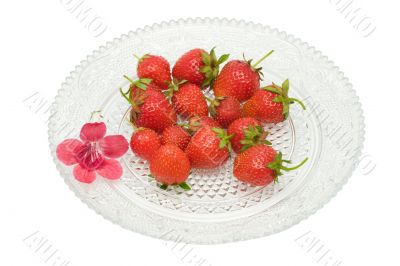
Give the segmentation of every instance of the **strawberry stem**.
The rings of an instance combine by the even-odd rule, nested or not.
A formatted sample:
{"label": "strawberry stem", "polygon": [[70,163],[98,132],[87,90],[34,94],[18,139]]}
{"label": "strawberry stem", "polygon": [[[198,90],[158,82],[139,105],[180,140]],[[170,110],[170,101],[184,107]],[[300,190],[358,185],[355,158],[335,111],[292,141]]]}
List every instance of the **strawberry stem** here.
{"label": "strawberry stem", "polygon": [[132,55],[140,62],[142,59],[142,58],[135,54]]}
{"label": "strawberry stem", "polygon": [[129,89],[125,94],[122,89],[123,88],[119,88],[119,90],[122,96],[132,105],[134,104],[132,102],[127,95],[128,93],[129,95],[130,91]]}
{"label": "strawberry stem", "polygon": [[288,167],[282,166],[281,169],[285,171],[290,171],[295,170],[299,168],[303,165],[308,161],[308,158],[305,158],[301,163],[293,167]]}
{"label": "strawberry stem", "polygon": [[135,82],[135,81],[131,79],[131,78],[126,75],[124,75],[122,76],[126,79],[131,83],[134,84]]}
{"label": "strawberry stem", "polygon": [[293,102],[297,102],[302,108],[304,110],[306,110],[306,108],[303,102],[298,99],[294,98],[289,98],[289,100]]}
{"label": "strawberry stem", "polygon": [[261,58],[253,65],[252,66],[255,70],[257,66],[268,57],[275,51],[273,50],[272,50],[269,52]]}
{"label": "strawberry stem", "polygon": [[283,163],[291,163],[291,161],[282,159],[282,154],[280,151],[276,156],[273,162],[269,163],[266,167],[271,168],[269,169],[274,170],[276,176],[275,177],[275,181],[277,181],[278,177],[282,175],[283,175],[282,170],[285,171],[291,171],[297,169],[303,165],[308,161],[308,158],[306,158],[299,164],[293,167],[289,167],[283,166]]}

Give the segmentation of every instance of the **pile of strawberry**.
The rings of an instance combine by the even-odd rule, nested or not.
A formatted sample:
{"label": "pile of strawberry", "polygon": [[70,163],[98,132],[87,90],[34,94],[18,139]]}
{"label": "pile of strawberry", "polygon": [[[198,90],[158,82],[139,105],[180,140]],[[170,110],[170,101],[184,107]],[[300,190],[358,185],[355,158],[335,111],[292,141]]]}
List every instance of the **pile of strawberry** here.
{"label": "pile of strawberry", "polygon": [[[285,80],[280,87],[274,83],[264,87],[259,87],[263,76],[259,64],[274,51],[267,54],[253,65],[252,60],[231,60],[219,71],[220,65],[228,61],[229,55],[225,54],[218,58],[213,48],[209,53],[202,49],[193,49],[180,56],[170,72],[170,65],[166,59],[161,56],[147,54],[138,59],[137,72],[139,79],[135,81],[126,76],[130,83],[129,89],[125,93],[121,88],[121,93],[131,106],[130,120],[136,129],[131,137],[130,144],[131,149],[137,156],[149,161],[151,175],[161,184],[161,188],[165,189],[170,185],[177,185],[186,190],[190,188],[186,182],[192,168],[210,169],[220,167],[235,151],[236,155],[233,168],[233,174],[238,180],[257,186],[263,186],[275,181],[285,171],[296,169],[305,163],[306,159],[298,165],[290,168],[284,165],[291,162],[282,158],[282,153],[274,150],[266,139],[267,135],[263,127],[263,123],[279,123],[288,118],[290,104],[297,102],[305,109],[303,103],[297,99],[289,97],[289,81]],[[214,98],[205,97],[204,91],[213,92]],[[183,122],[178,124],[178,115]]]}

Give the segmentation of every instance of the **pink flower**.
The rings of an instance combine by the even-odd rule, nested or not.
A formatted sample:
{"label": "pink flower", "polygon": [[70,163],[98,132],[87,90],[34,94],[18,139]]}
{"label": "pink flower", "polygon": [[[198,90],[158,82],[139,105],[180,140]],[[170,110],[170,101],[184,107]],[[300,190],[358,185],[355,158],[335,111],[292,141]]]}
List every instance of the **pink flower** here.
{"label": "pink flower", "polygon": [[108,179],[117,179],[121,177],[123,170],[119,162],[115,159],[120,157],[127,152],[129,145],[126,139],[121,135],[114,135],[106,136],[106,125],[102,122],[97,122],[93,123],[86,123],[82,128],[80,134],[80,139],[67,139],[58,145],[56,150],[56,154],[59,160],[66,165],[75,165],[73,172],[74,176],[78,181],[86,183],[92,183],[96,178],[96,173]]}

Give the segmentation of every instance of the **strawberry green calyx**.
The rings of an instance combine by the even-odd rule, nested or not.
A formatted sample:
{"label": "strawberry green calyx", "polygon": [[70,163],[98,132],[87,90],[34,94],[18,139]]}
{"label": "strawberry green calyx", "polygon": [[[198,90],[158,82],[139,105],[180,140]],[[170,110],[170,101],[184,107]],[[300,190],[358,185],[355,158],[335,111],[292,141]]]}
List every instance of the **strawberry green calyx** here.
{"label": "strawberry green calyx", "polygon": [[[189,186],[186,182],[184,182],[177,184],[173,184],[173,186],[178,186],[185,190],[186,191],[191,190],[190,184]],[[164,183],[165,184],[161,184],[160,187],[161,189],[165,190],[167,189],[169,185]],[[149,177],[154,179],[155,178],[152,174],[148,174]]]}
{"label": "strawberry green calyx", "polygon": [[292,104],[296,102],[301,106],[304,111],[306,108],[303,102],[298,99],[294,98],[289,98],[288,94],[289,88],[289,80],[287,79],[281,84],[283,85],[279,86],[273,83],[274,84],[261,88],[263,89],[270,92],[277,94],[276,98],[272,101],[283,104],[283,108],[282,115],[283,113],[285,119],[287,119],[289,115],[289,110],[290,104]]}
{"label": "strawberry green calyx", "polygon": [[168,186],[167,184],[163,184],[159,186],[161,187],[160,188],[164,190],[165,190],[169,187]]}
{"label": "strawberry green calyx", "polygon": [[288,172],[299,168],[307,162],[308,158],[306,158],[299,164],[293,167],[289,167],[283,166],[283,162],[284,163],[292,164],[290,160],[283,160],[282,158],[282,154],[280,151],[276,156],[273,162],[270,163],[266,166],[269,168],[275,171],[275,177],[274,182],[277,182],[279,176],[283,175],[282,170]]}
{"label": "strawberry green calyx", "polygon": [[183,183],[178,184],[178,186],[187,191],[192,189],[191,188],[186,182],[185,182],[181,182]]}
{"label": "strawberry green calyx", "polygon": [[210,103],[209,106],[209,111],[212,117],[216,115],[216,106],[217,108],[220,104],[220,100],[221,101],[227,97],[221,96],[219,97],[215,97],[214,99],[207,97],[205,97],[208,102]]}
{"label": "strawberry green calyx", "polygon": [[[191,190],[191,187],[185,182],[183,182],[179,184],[173,184],[175,187],[175,185],[178,186],[186,191]],[[167,189],[169,185],[167,184],[161,184],[160,187],[161,189],[165,190]]]}
{"label": "strawberry green calyx", "polygon": [[254,64],[252,64],[253,59],[247,60],[243,53],[243,58],[245,62],[247,62],[248,65],[250,65],[251,69],[259,75],[260,78],[260,80],[263,75],[262,71],[262,67],[258,67],[258,65],[262,62],[274,52],[274,50],[271,50],[261,58]]}
{"label": "strawberry green calyx", "polygon": [[[152,79],[144,78],[139,79],[135,81],[128,77],[129,76],[124,75],[124,78],[128,80],[130,82],[130,86],[128,90],[129,91],[124,92],[121,87],[119,90],[122,96],[130,103],[131,107],[130,122],[134,125],[137,118],[137,116],[140,111],[140,107],[144,102],[147,96],[140,92],[146,90],[148,85],[151,83]],[[133,88],[134,87],[138,88],[136,91],[136,95],[133,95],[132,87]]]}
{"label": "strawberry green calyx", "polygon": [[166,97],[167,97],[170,101],[173,95],[173,94],[179,90],[180,86],[187,82],[187,80],[181,80],[173,79],[168,85],[168,89],[164,91],[163,92]]}
{"label": "strawberry green calyx", "polygon": [[229,135],[228,136],[226,130],[217,127],[213,127],[212,130],[213,131],[216,133],[218,138],[220,139],[219,148],[222,149],[226,147],[230,153],[232,150],[231,141],[230,141],[233,137],[234,136],[233,134]]}
{"label": "strawberry green calyx", "polygon": [[271,145],[271,141],[270,143],[266,138],[268,134],[261,126],[255,125],[257,126],[250,125],[247,127],[248,128],[243,130],[245,136],[246,137],[239,142],[243,145],[240,151],[241,152],[245,151],[251,147],[256,145],[259,144]]}
{"label": "strawberry green calyx", "polygon": [[223,63],[228,60],[229,56],[229,54],[224,54],[220,57],[218,59],[215,53],[215,48],[216,47],[212,48],[209,54],[203,52],[201,55],[204,66],[200,68],[200,72],[205,74],[205,79],[202,84],[201,87],[203,89],[207,87],[212,87],[215,79],[218,76],[219,72],[219,66]]}
{"label": "strawberry green calyx", "polygon": [[[146,90],[148,85],[152,82],[152,79],[144,78],[139,79],[135,81],[128,77],[127,75],[122,76],[130,82],[130,86],[128,90],[129,91],[123,92],[122,88],[119,88],[119,90],[122,96],[132,105],[134,105],[132,101],[133,97],[132,92],[132,87],[136,87],[144,91]],[[136,98],[139,94],[139,90],[138,89],[135,96]]]}

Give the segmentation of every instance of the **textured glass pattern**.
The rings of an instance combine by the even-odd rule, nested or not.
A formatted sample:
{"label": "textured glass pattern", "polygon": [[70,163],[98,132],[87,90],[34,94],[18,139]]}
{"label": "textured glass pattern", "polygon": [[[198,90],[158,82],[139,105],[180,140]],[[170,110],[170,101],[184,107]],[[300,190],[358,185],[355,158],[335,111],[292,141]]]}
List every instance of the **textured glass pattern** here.
{"label": "textured glass pattern", "polygon": [[122,134],[129,140],[133,130],[127,119],[129,107],[118,91],[119,87],[127,88],[128,83],[121,77],[125,74],[135,79],[136,60],[132,53],[142,55],[146,53],[161,54],[172,63],[184,52],[195,47],[210,49],[215,46],[218,53],[230,53],[232,58],[242,58],[243,51],[247,58],[257,59],[273,48],[276,52],[262,63],[264,78],[263,84],[273,82],[280,83],[288,77],[291,83],[291,95],[304,101],[309,109],[303,111],[296,105],[292,105],[289,120],[277,125],[264,125],[270,133],[268,138],[278,150],[297,164],[305,157],[310,157],[306,165],[281,177],[278,183],[264,187],[253,187],[237,181],[232,175],[233,158],[218,170],[193,170],[188,181],[193,190],[186,192],[177,188],[170,188],[166,191],[159,189],[153,179],[148,176],[148,164],[137,157],[130,151],[121,160],[124,170],[124,176],[118,181],[109,181],[99,178],[91,185],[79,183],[72,176],[71,169],[54,160],[63,179],[80,199],[102,216],[128,229],[155,237],[166,239],[181,239],[185,242],[196,243],[218,243],[250,239],[278,232],[301,221],[319,209],[337,193],[350,176],[358,161],[364,138],[364,124],[360,103],[351,85],[334,64],[309,45],[285,33],[259,24],[223,19],[199,18],[166,22],[132,32],[102,46],[78,66],[64,82],[53,104],[49,127],[50,148],[54,159],[56,146],[64,139],[77,137],[82,124],[88,121],[91,111],[101,110],[108,128],[108,134]]}

